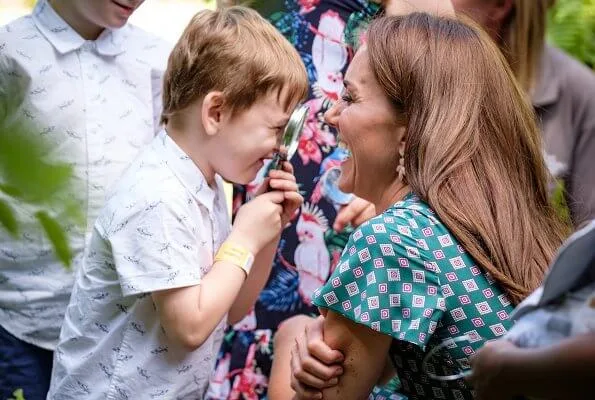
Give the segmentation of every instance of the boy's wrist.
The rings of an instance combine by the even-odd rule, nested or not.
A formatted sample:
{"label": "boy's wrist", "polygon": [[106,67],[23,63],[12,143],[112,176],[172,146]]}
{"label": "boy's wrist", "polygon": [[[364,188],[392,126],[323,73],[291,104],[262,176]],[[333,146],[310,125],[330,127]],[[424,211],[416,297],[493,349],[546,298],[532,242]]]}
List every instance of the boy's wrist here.
{"label": "boy's wrist", "polygon": [[260,251],[260,249],[253,239],[252,239],[247,235],[235,232],[234,232],[232,228],[232,231],[226,240],[228,242],[236,244],[245,248],[249,251],[254,255],[258,254]]}
{"label": "boy's wrist", "polygon": [[220,247],[215,255],[214,262],[224,262],[232,264],[243,270],[248,277],[254,263],[254,254],[249,249],[242,245],[227,239]]}

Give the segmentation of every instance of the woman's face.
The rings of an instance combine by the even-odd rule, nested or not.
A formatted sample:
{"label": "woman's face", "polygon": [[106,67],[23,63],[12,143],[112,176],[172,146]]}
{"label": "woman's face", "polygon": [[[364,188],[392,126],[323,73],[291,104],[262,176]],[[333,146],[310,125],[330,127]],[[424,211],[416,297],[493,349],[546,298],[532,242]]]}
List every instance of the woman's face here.
{"label": "woman's face", "polygon": [[336,128],[339,133],[339,145],[345,146],[351,154],[342,165],[342,171],[338,185],[341,190],[374,202],[397,178],[396,168],[399,161],[398,151],[404,136],[405,127],[398,123],[396,112],[377,81],[370,66],[367,48],[363,46],[356,54],[347,71],[344,81],[345,89],[341,99],[325,114],[326,122]]}

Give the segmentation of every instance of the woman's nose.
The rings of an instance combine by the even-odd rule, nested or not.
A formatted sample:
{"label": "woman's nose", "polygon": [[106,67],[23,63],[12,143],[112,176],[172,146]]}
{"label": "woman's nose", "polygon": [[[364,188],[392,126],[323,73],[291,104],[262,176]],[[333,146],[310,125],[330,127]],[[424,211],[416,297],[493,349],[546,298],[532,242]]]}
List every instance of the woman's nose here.
{"label": "woman's nose", "polygon": [[332,107],[325,112],[324,117],[325,122],[329,125],[336,128],[337,127],[337,123],[340,112],[339,108],[340,108],[339,102],[336,102]]}

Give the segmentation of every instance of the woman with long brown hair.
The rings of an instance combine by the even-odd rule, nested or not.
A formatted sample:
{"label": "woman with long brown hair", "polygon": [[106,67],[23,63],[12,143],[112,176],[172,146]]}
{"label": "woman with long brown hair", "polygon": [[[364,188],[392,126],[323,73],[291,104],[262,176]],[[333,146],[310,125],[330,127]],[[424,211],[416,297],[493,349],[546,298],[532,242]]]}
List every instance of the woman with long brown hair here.
{"label": "woman with long brown hair", "polygon": [[[461,379],[441,383],[432,376],[448,374],[452,362],[464,367],[472,353],[488,341],[502,336],[510,325],[508,318],[513,306],[539,285],[554,253],[567,232],[549,202],[546,183],[548,174],[541,152],[541,140],[530,105],[502,54],[487,34],[473,24],[449,17],[417,13],[409,15],[376,19],[369,28],[367,45],[359,49],[346,74],[344,98],[327,113],[326,120],[338,129],[342,143],[352,154],[343,164],[339,187],[373,203],[379,215],[359,227],[351,236],[338,265],[328,282],[314,294],[314,302],[323,310],[324,343],[344,354],[343,373],[336,385],[317,393],[305,387],[326,387],[318,377],[309,376],[292,383],[298,398],[359,399],[366,397],[383,373],[385,356],[389,355],[403,386],[399,392],[411,399],[473,399],[471,391]],[[292,339],[303,327],[303,321],[292,321],[278,334],[274,370],[269,392],[270,399],[286,399],[293,395],[287,380]],[[464,346],[454,343],[424,366],[422,360],[429,351],[464,333],[468,338]],[[291,350],[294,375],[299,377],[307,350],[302,343]]]}

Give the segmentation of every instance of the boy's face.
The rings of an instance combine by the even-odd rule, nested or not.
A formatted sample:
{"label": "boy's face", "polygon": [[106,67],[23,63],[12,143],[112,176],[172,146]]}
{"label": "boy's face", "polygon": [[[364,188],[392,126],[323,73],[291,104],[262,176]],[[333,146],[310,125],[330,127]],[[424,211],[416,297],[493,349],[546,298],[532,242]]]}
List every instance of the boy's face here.
{"label": "boy's face", "polygon": [[79,13],[91,23],[100,28],[108,28],[115,29],[120,28],[126,24],[129,18],[134,12],[145,0],[87,0],[81,1],[79,0],[75,2],[79,8]]}
{"label": "boy's face", "polygon": [[211,164],[215,172],[228,181],[241,184],[247,184],[254,180],[259,170],[263,167],[266,160],[272,158],[278,149],[279,141],[290,116],[290,112],[297,104],[292,104],[289,110],[285,110],[280,101],[287,94],[282,92],[280,97],[275,90],[259,99],[248,109],[238,112],[223,123],[220,128],[220,133],[215,137],[211,147]]}

